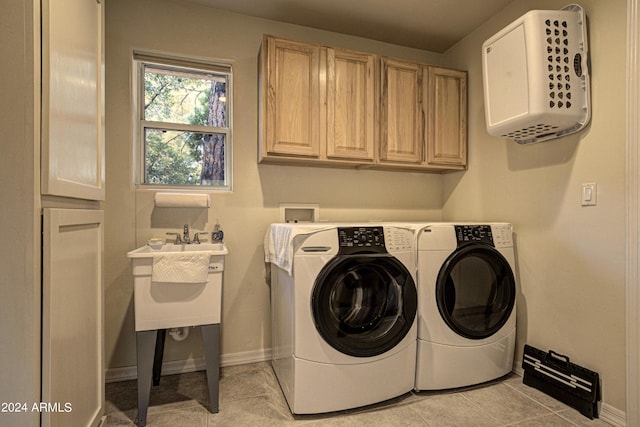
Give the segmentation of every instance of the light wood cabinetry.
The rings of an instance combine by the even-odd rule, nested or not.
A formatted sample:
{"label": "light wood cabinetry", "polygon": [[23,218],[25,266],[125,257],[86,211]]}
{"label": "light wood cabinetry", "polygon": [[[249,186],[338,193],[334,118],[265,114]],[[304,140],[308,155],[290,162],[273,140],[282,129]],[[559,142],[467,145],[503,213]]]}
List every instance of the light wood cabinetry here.
{"label": "light wood cabinetry", "polygon": [[375,55],[338,49],[327,48],[327,134],[326,145],[328,158],[357,159],[373,162],[374,158],[374,142],[376,126],[375,119]]}
{"label": "light wood cabinetry", "polygon": [[435,171],[460,170],[465,168],[467,160],[466,117],[467,104],[466,79],[466,72],[402,61],[387,58],[383,58],[381,76],[381,124],[379,165],[384,168]]}
{"label": "light wood cabinetry", "polygon": [[317,162],[348,165],[351,160],[374,163],[375,115],[375,55],[274,38],[265,35],[261,55],[262,117],[260,160],[280,162]]}
{"label": "light wood cabinetry", "polygon": [[442,166],[463,167],[467,164],[467,79],[466,72],[436,67],[426,67],[427,78],[423,82],[423,97],[426,101],[427,126],[425,132],[425,141],[427,149],[427,163],[432,166]]}
{"label": "light wood cabinetry", "polygon": [[259,152],[259,162],[303,164],[317,166],[335,166],[440,172],[466,169],[466,72],[362,53],[264,36],[261,55],[261,138]]}
{"label": "light wood cabinetry", "polygon": [[419,64],[383,58],[381,62],[382,66],[380,140],[380,162],[399,162],[417,164],[422,163],[423,158],[422,119],[421,82],[421,74],[422,70]]}
{"label": "light wood cabinetry", "polygon": [[263,111],[264,119],[263,130],[263,156],[299,156],[309,158],[320,158],[320,130],[326,115],[321,96],[322,92],[320,75],[321,61],[321,50],[319,46],[272,38],[265,38],[263,46]]}

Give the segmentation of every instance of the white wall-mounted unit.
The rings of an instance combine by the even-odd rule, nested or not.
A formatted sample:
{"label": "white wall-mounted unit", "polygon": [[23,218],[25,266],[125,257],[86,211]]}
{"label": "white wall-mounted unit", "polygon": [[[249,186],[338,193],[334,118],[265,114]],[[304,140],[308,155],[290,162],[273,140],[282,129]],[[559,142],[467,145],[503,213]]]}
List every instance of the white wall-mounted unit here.
{"label": "white wall-mounted unit", "polygon": [[581,6],[572,4],[560,10],[533,10],[519,18],[487,40],[482,47],[484,99],[487,131],[490,135],[510,138],[521,144],[539,142],[563,136],[581,130],[588,124],[590,117],[590,88],[586,16]]}

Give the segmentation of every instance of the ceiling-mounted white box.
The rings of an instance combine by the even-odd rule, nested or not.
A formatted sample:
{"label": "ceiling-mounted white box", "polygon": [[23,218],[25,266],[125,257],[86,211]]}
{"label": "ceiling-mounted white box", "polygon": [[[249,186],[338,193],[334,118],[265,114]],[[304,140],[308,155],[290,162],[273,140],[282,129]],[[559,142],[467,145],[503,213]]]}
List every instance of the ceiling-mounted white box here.
{"label": "ceiling-mounted white box", "polygon": [[280,222],[293,223],[306,223],[319,222],[319,204],[294,204],[284,203],[279,205],[280,207]]}
{"label": "ceiling-mounted white box", "polygon": [[569,5],[561,10],[534,10],[527,13],[487,40],[482,46],[483,78],[486,126],[489,134],[513,139],[521,144],[545,141],[579,131],[587,125],[590,119],[590,88],[586,17],[581,5]]}

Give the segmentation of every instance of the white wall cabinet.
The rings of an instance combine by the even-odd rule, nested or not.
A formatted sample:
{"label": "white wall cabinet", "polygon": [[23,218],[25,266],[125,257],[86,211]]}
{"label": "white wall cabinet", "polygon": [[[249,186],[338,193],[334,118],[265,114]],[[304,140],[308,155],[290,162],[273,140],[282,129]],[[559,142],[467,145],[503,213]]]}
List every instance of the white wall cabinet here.
{"label": "white wall cabinet", "polygon": [[[102,210],[64,208],[70,206],[93,207],[105,198],[104,143],[104,3],[99,0],[43,0],[41,4],[41,85],[41,195],[51,196],[43,208],[42,260],[42,342],[41,401],[59,405],[56,411],[46,411],[41,414],[42,426],[96,426],[101,423],[104,411],[104,325],[103,254],[104,214]],[[81,199],[71,203],[69,199]]]}
{"label": "white wall cabinet", "polygon": [[104,7],[102,2],[94,0],[42,0],[42,174],[41,178],[42,194],[92,200],[104,200],[104,78]]}
{"label": "white wall cabinet", "polygon": [[103,293],[104,211],[98,210],[45,208],[43,212],[43,270],[42,317],[42,402],[58,403],[61,407],[56,411],[42,413],[42,426],[95,426],[99,424],[104,410],[104,337]]}

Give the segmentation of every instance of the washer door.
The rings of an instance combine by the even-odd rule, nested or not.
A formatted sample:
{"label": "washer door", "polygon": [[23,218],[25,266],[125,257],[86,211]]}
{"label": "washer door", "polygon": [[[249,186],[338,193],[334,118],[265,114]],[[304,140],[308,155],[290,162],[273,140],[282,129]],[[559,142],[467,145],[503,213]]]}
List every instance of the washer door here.
{"label": "washer door", "polygon": [[514,275],[506,259],[494,248],[481,244],[471,244],[462,247],[451,254],[444,263],[438,275],[436,286],[436,299],[438,308],[443,319],[452,330],[461,336],[472,339],[481,339],[489,337],[498,331],[507,321],[514,307],[516,291]]}
{"label": "washer door", "polygon": [[399,260],[389,255],[351,255],[334,257],[321,271],[315,281],[312,294],[311,307],[316,329],[326,342],[341,353],[358,357],[370,357],[384,353],[395,347],[407,334],[413,325],[417,309],[417,293],[415,283],[410,273]]}

